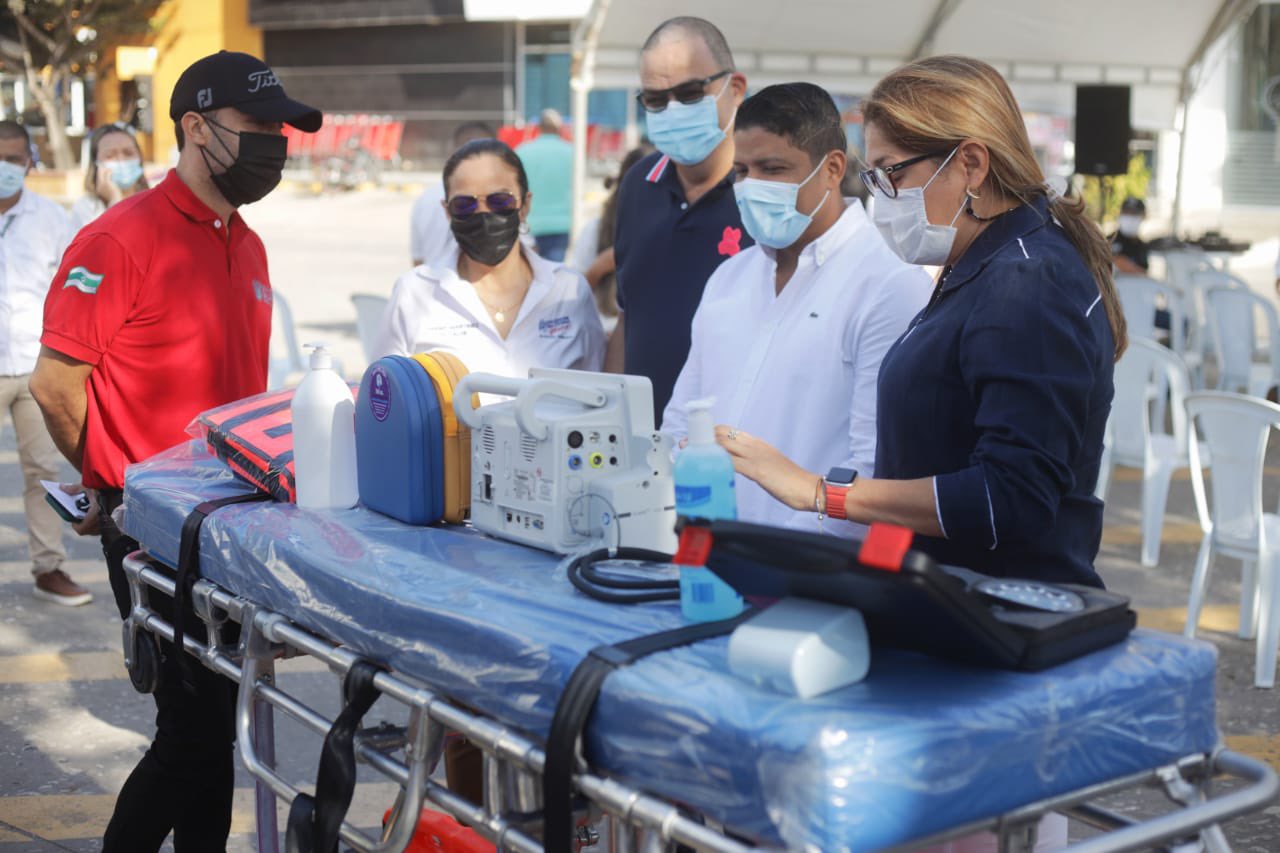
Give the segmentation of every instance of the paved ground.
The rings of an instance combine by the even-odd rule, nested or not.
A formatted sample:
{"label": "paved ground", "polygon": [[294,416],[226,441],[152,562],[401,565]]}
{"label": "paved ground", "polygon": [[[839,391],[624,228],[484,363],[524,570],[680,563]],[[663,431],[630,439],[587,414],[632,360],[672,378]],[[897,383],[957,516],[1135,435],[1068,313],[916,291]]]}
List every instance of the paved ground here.
{"label": "paved ground", "polygon": [[[69,611],[33,600],[30,591],[17,456],[11,427],[0,427],[0,852],[97,849],[115,794],[150,738],[153,710],[151,700],[133,692],[123,672],[119,650],[119,626],[96,544],[68,536],[70,573],[98,596],[90,606]],[[381,191],[319,198],[283,193],[248,211],[250,220],[263,234],[271,256],[273,283],[292,305],[303,339],[323,335],[333,344],[353,378],[363,369],[348,296],[356,291],[386,294],[408,261],[406,228],[411,195]],[[1139,482],[1136,471],[1118,470],[1110,502],[1099,569],[1110,586],[1133,597],[1145,626],[1180,631],[1191,568],[1199,538],[1187,480],[1175,479],[1159,568],[1145,570],[1137,563]],[[1238,566],[1224,559],[1215,578],[1201,634],[1219,649],[1218,719],[1229,746],[1280,765],[1280,710],[1275,693],[1252,688],[1253,643],[1235,638]],[[1280,804],[1264,813],[1237,821],[1226,829],[1237,850],[1280,850]],[[319,709],[333,713],[337,691],[315,667],[295,661],[282,667],[281,682]],[[317,740],[296,728],[282,730],[278,749],[286,775],[296,782],[314,778]],[[251,781],[241,772],[232,850],[252,850]],[[365,825],[375,825],[391,796],[388,784],[361,784],[354,812]],[[1238,266],[1260,290],[1268,290],[1275,242],[1252,253]],[[1280,497],[1280,447],[1271,447],[1268,507]],[[1115,804],[1136,814],[1158,807],[1157,797],[1127,797]]]}

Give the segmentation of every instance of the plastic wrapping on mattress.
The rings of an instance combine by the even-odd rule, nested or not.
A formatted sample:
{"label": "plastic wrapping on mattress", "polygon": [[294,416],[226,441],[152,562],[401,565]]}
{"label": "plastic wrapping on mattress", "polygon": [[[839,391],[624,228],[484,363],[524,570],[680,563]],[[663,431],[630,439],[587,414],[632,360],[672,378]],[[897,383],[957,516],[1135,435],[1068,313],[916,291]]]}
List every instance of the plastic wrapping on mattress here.
{"label": "plastic wrapping on mattress", "polygon": [[[759,688],[727,674],[725,638],[652,656],[609,677],[587,731],[587,755],[595,768],[693,808],[750,836],[794,848],[869,850],[903,842],[1215,747],[1213,647],[1140,629],[1119,645],[1042,673],[1028,674],[958,667],[909,653],[875,650],[867,680],[815,700],[801,701]],[[556,557],[454,528],[414,528],[365,510],[313,511],[286,504],[228,506],[211,516],[202,528],[202,574],[211,581],[541,739],[545,737],[560,689],[589,649],[678,625],[682,621],[675,603],[623,606],[600,603],[573,591]],[[192,442],[128,469],[125,530],[158,557],[172,564],[184,515],[202,500],[248,490],[202,446]]]}

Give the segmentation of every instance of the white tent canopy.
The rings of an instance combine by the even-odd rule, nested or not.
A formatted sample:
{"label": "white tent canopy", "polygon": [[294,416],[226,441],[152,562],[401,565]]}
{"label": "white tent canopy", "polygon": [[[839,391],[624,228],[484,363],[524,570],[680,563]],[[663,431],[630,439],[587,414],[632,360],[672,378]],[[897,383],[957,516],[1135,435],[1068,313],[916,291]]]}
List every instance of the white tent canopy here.
{"label": "white tent canopy", "polygon": [[[1074,112],[1074,92],[1077,84],[1111,83],[1132,85],[1132,125],[1151,130],[1177,127],[1180,109],[1194,88],[1195,72],[1210,46],[1257,5],[1256,0],[894,0],[595,0],[575,33],[574,118],[585,126],[586,93],[592,89],[638,88],[638,50],[645,38],[663,20],[679,15],[703,16],[721,28],[752,87],[805,79],[839,94],[866,94],[886,72],[912,58],[939,53],[956,53],[978,57],[994,64],[1010,82],[1024,110],[1068,115]],[[585,148],[581,150],[576,179],[585,178]]]}

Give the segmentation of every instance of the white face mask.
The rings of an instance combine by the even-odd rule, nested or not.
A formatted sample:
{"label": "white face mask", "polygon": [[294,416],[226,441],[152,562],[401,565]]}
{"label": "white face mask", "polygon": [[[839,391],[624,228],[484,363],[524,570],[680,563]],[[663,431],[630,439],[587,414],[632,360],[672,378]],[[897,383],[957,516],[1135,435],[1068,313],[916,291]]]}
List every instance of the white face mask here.
{"label": "white face mask", "polygon": [[872,219],[885,241],[906,263],[933,266],[945,264],[949,257],[957,232],[954,224],[965,207],[964,201],[948,225],[933,224],[928,219],[924,192],[947,165],[957,149],[953,149],[932,177],[921,187],[899,189],[896,197],[891,198],[881,193],[875,197]]}
{"label": "white face mask", "polygon": [[1118,217],[1118,229],[1121,234],[1128,237],[1137,237],[1142,220],[1142,216],[1129,214],[1123,214]]}

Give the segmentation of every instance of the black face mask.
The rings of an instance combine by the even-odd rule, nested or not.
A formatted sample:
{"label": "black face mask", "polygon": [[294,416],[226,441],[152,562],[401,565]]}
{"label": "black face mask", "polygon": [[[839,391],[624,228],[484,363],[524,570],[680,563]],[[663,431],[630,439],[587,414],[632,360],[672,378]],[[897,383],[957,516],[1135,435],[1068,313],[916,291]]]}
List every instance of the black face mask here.
{"label": "black face mask", "polygon": [[519,209],[504,213],[483,212],[464,217],[451,217],[451,230],[461,250],[478,263],[488,266],[495,266],[506,258],[518,240],[520,224]]}
{"label": "black face mask", "polygon": [[[235,207],[260,201],[280,183],[287,156],[287,139],[281,135],[240,131],[239,135],[239,152],[230,164],[225,163],[206,148],[201,146],[201,152],[210,171],[212,182],[230,204]],[[214,136],[230,157],[231,152],[229,147],[215,131]],[[211,125],[234,133],[209,117],[204,116]],[[224,169],[220,174],[213,171],[213,162]]]}

